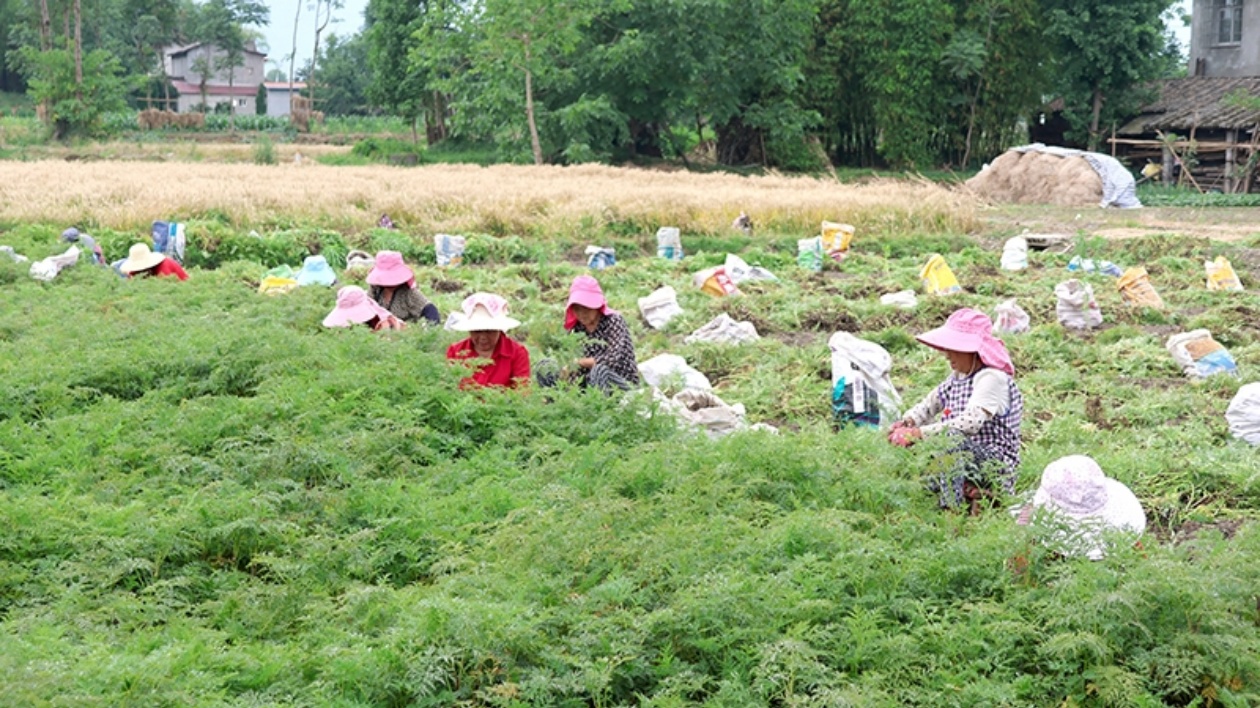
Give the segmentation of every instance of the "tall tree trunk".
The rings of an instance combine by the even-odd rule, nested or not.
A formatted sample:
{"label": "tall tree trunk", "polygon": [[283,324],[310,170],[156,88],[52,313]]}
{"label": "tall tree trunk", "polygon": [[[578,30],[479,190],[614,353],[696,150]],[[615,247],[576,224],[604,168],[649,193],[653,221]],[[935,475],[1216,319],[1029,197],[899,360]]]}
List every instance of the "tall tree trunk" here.
{"label": "tall tree trunk", "polygon": [[157,52],[163,88],[164,99],[163,110],[171,110],[170,105],[170,83],[168,79],[168,75],[166,71],[164,51],[158,47]]}
{"label": "tall tree trunk", "polygon": [[229,97],[229,132],[234,134],[235,130],[235,96],[233,92],[234,80],[234,66],[230,65],[228,77]]}
{"label": "tall tree trunk", "polygon": [[543,156],[537,128],[532,87],[532,73],[530,69],[530,48],[528,34],[524,39],[524,70],[525,86],[526,114],[535,165],[543,165]]}
{"label": "tall tree trunk", "polygon": [[40,0],[41,20],[40,30],[41,50],[45,52],[51,50],[51,18],[47,0]]}
{"label": "tall tree trunk", "polygon": [[1090,136],[1089,141],[1089,148],[1091,151],[1097,149],[1099,138],[1099,130],[1101,111],[1103,103],[1103,96],[1100,87],[1096,86],[1093,91],[1093,99],[1091,120],[1089,132]]}
{"label": "tall tree trunk", "polygon": [[315,77],[321,34],[330,21],[332,8],[332,0],[325,0],[325,14],[321,23],[319,16],[320,1],[316,1],[316,19],[317,23],[312,60],[308,80],[308,88],[309,108],[312,114],[311,120],[315,120],[313,115],[316,109],[315,96]]}
{"label": "tall tree trunk", "polygon": [[298,36],[300,14],[302,2],[298,2],[295,15],[292,50],[290,56],[290,65],[288,91],[289,101],[289,115],[292,115],[293,107],[294,86],[295,76],[296,45]]}
{"label": "tall tree trunk", "polygon": [[74,0],[73,8],[75,25],[74,38],[74,52],[76,93],[77,97],[82,98],[82,85],[83,81],[82,62],[82,27],[81,0]]}

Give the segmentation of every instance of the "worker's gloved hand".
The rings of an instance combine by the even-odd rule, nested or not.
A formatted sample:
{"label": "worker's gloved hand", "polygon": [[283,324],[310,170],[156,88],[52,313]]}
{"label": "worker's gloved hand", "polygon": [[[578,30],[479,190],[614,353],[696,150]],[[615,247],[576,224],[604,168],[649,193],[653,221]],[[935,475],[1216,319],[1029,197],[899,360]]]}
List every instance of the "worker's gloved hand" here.
{"label": "worker's gloved hand", "polygon": [[922,433],[920,429],[911,425],[905,424],[901,425],[895,424],[889,434],[889,442],[900,447],[908,447],[914,444],[918,439],[922,438]]}

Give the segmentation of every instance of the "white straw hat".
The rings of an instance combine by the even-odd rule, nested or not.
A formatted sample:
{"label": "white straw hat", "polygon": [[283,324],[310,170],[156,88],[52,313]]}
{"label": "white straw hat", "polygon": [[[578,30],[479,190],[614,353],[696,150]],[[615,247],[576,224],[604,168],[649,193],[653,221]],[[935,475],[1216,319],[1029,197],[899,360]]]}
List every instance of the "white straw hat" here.
{"label": "white straw hat", "polygon": [[1066,555],[1084,555],[1095,561],[1106,555],[1107,535],[1119,533],[1136,538],[1146,529],[1146,517],[1139,501],[1130,489],[1119,481],[1106,477],[1096,461],[1085,455],[1071,455],[1051,462],[1043,472],[1040,485],[1032,500],[1032,507],[1050,512],[1066,527],[1053,535],[1055,548]]}

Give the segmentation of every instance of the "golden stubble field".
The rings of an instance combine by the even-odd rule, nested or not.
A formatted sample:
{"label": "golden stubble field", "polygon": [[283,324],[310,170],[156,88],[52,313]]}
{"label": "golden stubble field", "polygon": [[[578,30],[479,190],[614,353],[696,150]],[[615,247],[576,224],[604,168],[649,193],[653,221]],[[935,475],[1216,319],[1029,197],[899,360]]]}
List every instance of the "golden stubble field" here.
{"label": "golden stubble field", "polygon": [[743,209],[751,215],[759,229],[811,235],[823,219],[851,222],[869,231],[969,232],[978,229],[977,204],[972,198],[924,181],[878,180],[846,185],[831,179],[671,172],[589,165],[565,167],[442,165],[413,168],[325,166],[308,160],[271,166],[232,164],[48,161],[0,163],[0,219],[7,222],[76,223],[120,229],[144,229],[152,220],[221,214],[243,229],[298,222],[355,230],[372,226],[383,212],[413,230],[465,230],[525,234],[568,233],[626,223],[645,230],[668,224],[697,232],[722,232]]}

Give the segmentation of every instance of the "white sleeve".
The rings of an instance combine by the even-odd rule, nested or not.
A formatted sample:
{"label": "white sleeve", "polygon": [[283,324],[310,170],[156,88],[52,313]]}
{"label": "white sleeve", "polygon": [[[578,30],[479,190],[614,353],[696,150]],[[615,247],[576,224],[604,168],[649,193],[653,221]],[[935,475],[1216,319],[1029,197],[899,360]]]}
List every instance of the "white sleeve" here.
{"label": "white sleeve", "polygon": [[1003,415],[1008,412],[1011,402],[1009,383],[1011,376],[998,369],[989,367],[978,372],[975,376],[972,394],[966,407],[978,407],[995,417]]}

